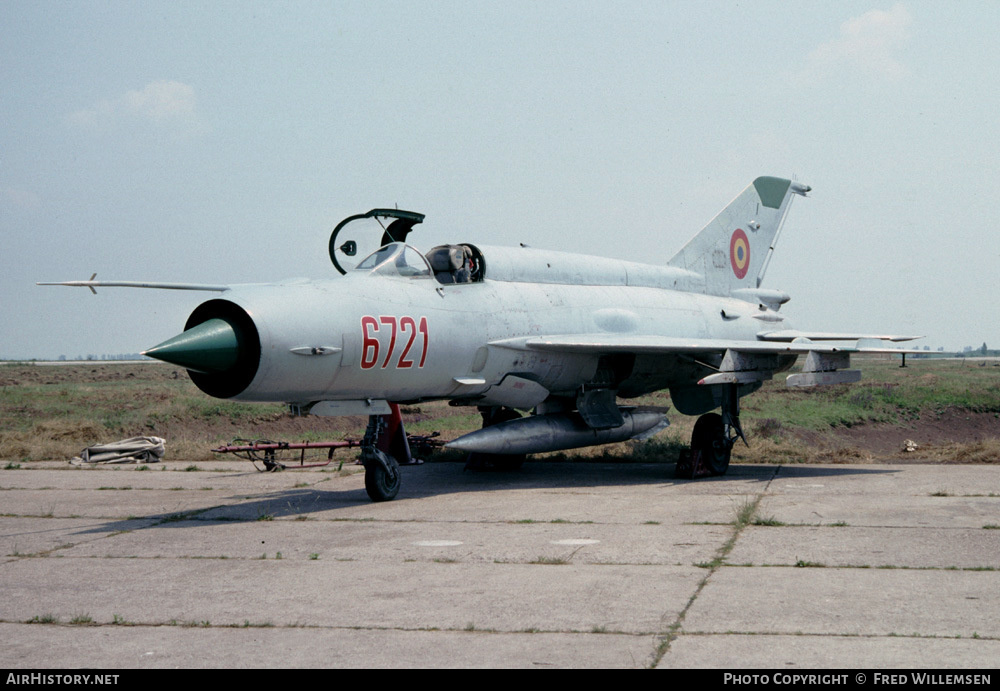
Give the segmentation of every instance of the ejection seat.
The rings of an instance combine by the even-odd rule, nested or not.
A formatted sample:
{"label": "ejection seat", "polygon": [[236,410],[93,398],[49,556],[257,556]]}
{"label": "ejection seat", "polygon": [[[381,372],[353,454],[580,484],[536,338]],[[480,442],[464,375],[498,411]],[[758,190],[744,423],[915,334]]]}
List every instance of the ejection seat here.
{"label": "ejection seat", "polygon": [[455,245],[443,245],[431,249],[426,256],[437,281],[443,284],[449,284],[468,283],[472,282],[471,272],[472,260],[472,252],[468,247]]}

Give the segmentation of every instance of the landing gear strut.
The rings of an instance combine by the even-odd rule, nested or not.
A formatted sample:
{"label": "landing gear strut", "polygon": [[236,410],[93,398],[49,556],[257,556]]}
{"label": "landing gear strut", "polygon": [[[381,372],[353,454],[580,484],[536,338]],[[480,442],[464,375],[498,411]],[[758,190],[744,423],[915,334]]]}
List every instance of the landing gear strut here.
{"label": "landing gear strut", "polygon": [[703,415],[697,420],[692,435],[691,445],[692,451],[700,452],[701,457],[713,475],[724,475],[728,469],[732,448],[738,438],[747,443],[739,421],[739,401],[736,384],[725,384],[723,392],[722,414],[710,413]]}
{"label": "landing gear strut", "polygon": [[411,464],[412,460],[399,409],[395,403],[390,403],[392,413],[388,415],[369,415],[369,421],[361,447],[361,461],[365,468],[365,482],[366,492],[373,502],[391,501],[398,493],[401,483],[400,463]]}

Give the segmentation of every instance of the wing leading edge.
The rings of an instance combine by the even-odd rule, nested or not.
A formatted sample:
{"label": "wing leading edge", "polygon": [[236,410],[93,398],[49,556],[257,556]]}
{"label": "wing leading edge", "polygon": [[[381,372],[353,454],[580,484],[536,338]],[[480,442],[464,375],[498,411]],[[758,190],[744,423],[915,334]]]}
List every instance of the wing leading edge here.
{"label": "wing leading edge", "polygon": [[[771,379],[780,365],[778,356],[807,355],[802,372],[790,375],[786,379],[787,386],[812,386],[854,382],[860,380],[860,371],[843,369],[850,366],[850,354],[905,354],[919,351],[884,346],[885,340],[911,340],[911,337],[897,336],[889,338],[853,335],[854,345],[817,344],[800,334],[787,342],[781,341],[683,338],[652,335],[601,334],[597,335],[560,335],[506,339],[490,342],[492,346],[518,350],[592,354],[599,355],[621,353],[656,355],[686,355],[711,354],[723,356],[718,367],[701,362],[715,371],[699,380],[698,385],[733,384],[748,384]],[[852,338],[844,334],[837,334],[842,341]]]}

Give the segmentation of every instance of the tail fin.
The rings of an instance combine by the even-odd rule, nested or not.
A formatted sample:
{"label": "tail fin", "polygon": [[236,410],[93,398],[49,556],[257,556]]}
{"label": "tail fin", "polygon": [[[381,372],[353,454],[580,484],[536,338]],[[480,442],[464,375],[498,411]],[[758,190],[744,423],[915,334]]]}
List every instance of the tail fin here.
{"label": "tail fin", "polygon": [[786,179],[771,177],[758,177],[670,260],[667,265],[699,273],[705,280],[705,293],[714,295],[726,296],[739,289],[755,289],[760,286],[781,225],[790,205],[792,194],[806,195],[811,188]]}

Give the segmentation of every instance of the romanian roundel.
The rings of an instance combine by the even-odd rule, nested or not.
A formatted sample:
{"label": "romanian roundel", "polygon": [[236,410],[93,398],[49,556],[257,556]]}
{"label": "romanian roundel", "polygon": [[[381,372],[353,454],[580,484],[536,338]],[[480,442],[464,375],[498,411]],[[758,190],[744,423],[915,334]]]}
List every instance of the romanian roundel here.
{"label": "romanian roundel", "polygon": [[743,279],[746,275],[749,267],[750,249],[748,239],[744,231],[738,228],[732,233],[730,244],[730,253],[731,265],[735,276],[739,279]]}

